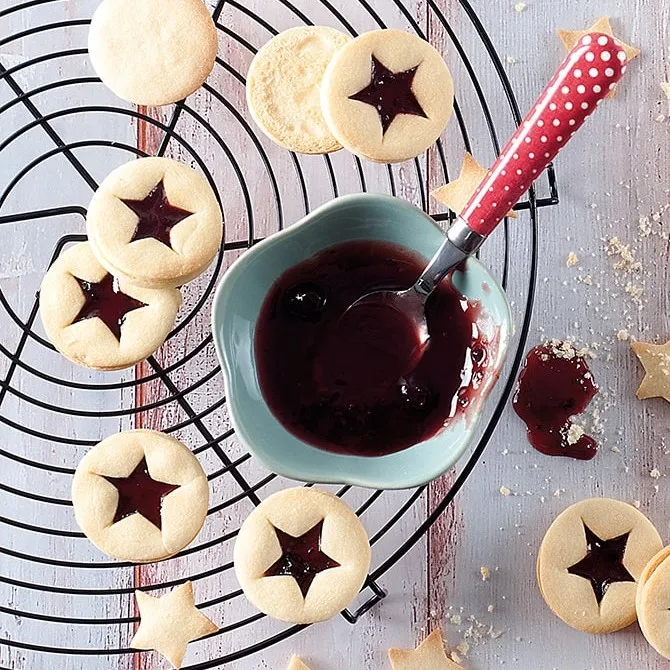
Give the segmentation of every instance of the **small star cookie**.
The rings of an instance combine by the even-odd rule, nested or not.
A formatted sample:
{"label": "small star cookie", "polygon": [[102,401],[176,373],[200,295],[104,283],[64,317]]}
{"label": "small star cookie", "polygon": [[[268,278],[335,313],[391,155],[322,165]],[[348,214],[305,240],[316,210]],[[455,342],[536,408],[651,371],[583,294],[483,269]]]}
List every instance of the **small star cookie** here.
{"label": "small star cookie", "polygon": [[176,669],[180,668],[185,655],[188,643],[218,631],[218,627],[195,607],[192,583],[187,582],[161,597],[154,597],[140,591],[135,592],[141,618],[141,623],[130,644],[131,648],[147,650],[152,649],[161,653]]}
{"label": "small star cookie", "polygon": [[287,670],[310,670],[301,660],[299,657],[294,655],[291,659]]}
{"label": "small star cookie", "polygon": [[[463,160],[460,173],[458,178],[432,191],[431,194],[436,200],[450,208],[455,214],[460,215],[471,197],[484,179],[489,171],[484,167],[467,151]],[[517,218],[517,214],[512,210],[506,215],[512,218]]]}
{"label": "small star cookie", "polygon": [[644,399],[656,397],[661,397],[670,403],[670,340],[662,345],[657,345],[636,341],[631,342],[631,348],[642,364],[645,370],[645,375],[635,395],[640,399]]}
{"label": "small star cookie", "polygon": [[387,651],[393,670],[462,670],[462,666],[449,659],[446,653],[440,629],[436,629],[414,650],[399,649],[393,648]]}
{"label": "small star cookie", "polygon": [[[599,19],[589,28],[585,30],[568,30],[560,29],[556,32],[566,48],[567,52],[571,50],[583,36],[594,32],[603,33],[615,38],[617,42],[626,53],[626,58],[628,62],[638,57],[641,53],[640,49],[627,44],[615,36],[608,16],[604,16]],[[607,96],[612,97],[616,91],[616,86]]]}

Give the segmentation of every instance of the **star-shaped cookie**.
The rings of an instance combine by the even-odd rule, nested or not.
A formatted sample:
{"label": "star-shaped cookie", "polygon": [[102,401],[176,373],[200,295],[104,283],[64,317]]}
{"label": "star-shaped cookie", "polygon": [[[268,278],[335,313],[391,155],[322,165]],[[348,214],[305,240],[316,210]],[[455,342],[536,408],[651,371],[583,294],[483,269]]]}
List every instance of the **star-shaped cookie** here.
{"label": "star-shaped cookie", "polygon": [[140,591],[135,591],[141,618],[141,622],[129,646],[136,649],[153,649],[162,654],[177,669],[181,667],[188,643],[218,631],[218,627],[195,607],[192,583],[187,582],[161,597],[155,597]]}
{"label": "star-shaped cookie", "polygon": [[291,659],[287,670],[310,670],[301,660],[299,657],[294,655]]}
{"label": "star-shaped cookie", "polygon": [[658,345],[636,341],[631,342],[631,348],[637,356],[644,367],[645,375],[637,390],[636,394],[639,399],[645,399],[655,397],[661,397],[670,403],[670,340],[662,345]]}
{"label": "star-shaped cookie", "polygon": [[[627,44],[614,35],[609,17],[605,16],[599,19],[590,27],[585,30],[568,30],[560,29],[556,32],[566,48],[567,52],[571,50],[583,36],[594,32],[603,33],[615,38],[617,42],[625,52],[628,63],[629,62],[640,55],[641,51],[637,48]],[[616,87],[607,95],[610,97],[616,92]]]}
{"label": "star-shaped cookie", "polygon": [[390,649],[388,654],[393,670],[463,670],[461,666],[447,657],[440,629],[435,629],[415,650],[397,649]]}
{"label": "star-shaped cookie", "polygon": [[[462,212],[469,200],[488,173],[487,168],[483,167],[470,153],[466,152],[463,161],[459,177],[455,180],[432,191],[431,195],[439,202],[449,207],[457,216]],[[512,210],[506,215],[512,218],[517,218],[517,214]]]}

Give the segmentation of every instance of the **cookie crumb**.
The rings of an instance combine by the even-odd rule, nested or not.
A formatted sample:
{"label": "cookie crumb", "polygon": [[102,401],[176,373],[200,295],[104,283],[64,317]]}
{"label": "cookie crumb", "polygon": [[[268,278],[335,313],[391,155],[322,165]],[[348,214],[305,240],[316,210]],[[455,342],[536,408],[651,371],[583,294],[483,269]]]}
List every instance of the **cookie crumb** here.
{"label": "cookie crumb", "polygon": [[502,496],[510,496],[511,494],[511,490],[505,486],[501,486],[499,490]]}
{"label": "cookie crumb", "polygon": [[624,328],[625,329],[620,329],[617,333],[617,339],[620,341],[627,341],[629,338],[629,332],[628,330]]}
{"label": "cookie crumb", "polygon": [[463,656],[467,656],[470,648],[470,645],[465,641],[461,641],[456,647],[457,652]]}
{"label": "cookie crumb", "polygon": [[480,566],[480,571],[482,579],[482,581],[488,581],[490,578],[490,570],[487,566],[482,566],[481,568]]}
{"label": "cookie crumb", "polygon": [[574,251],[570,251],[567,258],[566,263],[567,267],[571,267],[575,265],[579,262],[579,260],[575,252]]}
{"label": "cookie crumb", "polygon": [[526,3],[524,2],[517,2],[514,6],[514,10],[519,13],[520,13],[524,12],[527,8],[528,7]]}
{"label": "cookie crumb", "polygon": [[658,479],[661,477],[661,473],[658,468],[654,468],[649,472],[649,476],[654,479]]}
{"label": "cookie crumb", "polygon": [[637,508],[638,509],[640,509],[641,503],[641,501],[639,500],[633,500],[633,506]]}
{"label": "cookie crumb", "polygon": [[670,99],[670,82],[662,82],[661,81],[660,86],[664,94],[669,101]]}
{"label": "cookie crumb", "polygon": [[506,62],[511,65],[515,64],[517,63],[517,59],[513,56],[509,55],[506,58]]}
{"label": "cookie crumb", "polygon": [[580,424],[572,423],[569,428],[567,432],[567,439],[568,445],[573,445],[577,443],[584,433],[584,429]]}
{"label": "cookie crumb", "polygon": [[489,604],[487,608],[487,612],[492,613],[494,610],[494,606],[491,604]]}
{"label": "cookie crumb", "polygon": [[461,615],[455,614],[450,617],[450,623],[454,625],[461,625],[462,621]]}

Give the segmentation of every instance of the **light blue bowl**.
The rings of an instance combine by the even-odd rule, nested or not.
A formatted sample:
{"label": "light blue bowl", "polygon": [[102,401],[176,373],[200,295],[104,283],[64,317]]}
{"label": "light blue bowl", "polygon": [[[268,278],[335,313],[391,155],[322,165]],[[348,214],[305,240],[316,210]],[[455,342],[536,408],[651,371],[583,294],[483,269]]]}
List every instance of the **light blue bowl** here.
{"label": "light blue bowl", "polygon": [[465,271],[454,273],[453,283],[467,298],[481,301],[484,313],[480,326],[496,343],[481,392],[462,419],[452,421],[434,437],[400,452],[378,457],[365,457],[335,454],[313,447],[288,432],[269,410],[260,390],[254,354],[255,325],[264,300],[272,285],[284,271],[328,247],[350,240],[374,239],[395,243],[430,258],[444,239],[444,234],[431,218],[413,205],[391,196],[360,194],[337,198],[316,210],[288,229],[274,235],[250,249],[229,268],[217,288],[213,309],[213,337],[223,370],[228,407],[233,427],[245,447],[275,473],[301,481],[348,484],[381,489],[409,488],[429,482],[451,468],[465,451],[474,434],[484,401],[497,379],[507,351],[511,332],[511,314],[505,294],[493,276],[474,258],[469,259]]}

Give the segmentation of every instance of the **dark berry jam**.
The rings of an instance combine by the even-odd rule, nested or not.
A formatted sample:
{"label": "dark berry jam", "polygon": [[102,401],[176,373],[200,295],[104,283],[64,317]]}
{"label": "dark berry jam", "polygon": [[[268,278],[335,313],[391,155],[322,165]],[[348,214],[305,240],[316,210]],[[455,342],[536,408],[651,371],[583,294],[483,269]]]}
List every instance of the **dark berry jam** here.
{"label": "dark berry jam", "polygon": [[108,274],[99,282],[91,282],[76,278],[85,297],[85,302],[73,322],[74,323],[91,318],[100,318],[120,342],[121,329],[128,312],[141,308],[147,305],[125,294],[120,290],[118,280]]}
{"label": "dark berry jam", "polygon": [[586,541],[587,554],[577,563],[567,568],[568,573],[579,576],[590,581],[598,604],[600,604],[609,586],[616,582],[636,582],[624,565],[623,560],[630,531],[612,539],[604,540],[599,537],[583,522]]}
{"label": "dark berry jam", "polygon": [[426,316],[430,338],[425,348],[420,345],[415,328],[405,316],[394,309],[377,304],[346,310],[359,298],[372,291],[405,289],[414,283],[426,264],[421,257],[396,245],[373,241],[356,241],[331,247],[285,272],[270,290],[259,316],[255,338],[255,352],[261,391],[272,412],[291,433],[316,447],[340,453],[376,456],[400,451],[435,435],[450,419],[464,412],[482,385],[489,359],[489,343],[476,325],[480,312],[479,304],[468,302],[448,280],[443,281],[426,303]]}
{"label": "dark berry jam", "polygon": [[516,413],[526,423],[529,442],[540,452],[549,455],[570,457],[582,460],[590,460],[597,453],[597,443],[593,438],[571,428],[571,417],[583,413],[598,389],[585,359],[570,344],[553,341],[534,348],[528,354],[519,378],[513,404]]}
{"label": "dark berry jam", "polygon": [[274,576],[291,576],[296,580],[304,598],[306,596],[316,575],[325,570],[340,566],[340,564],[329,557],[321,549],[321,538],[323,521],[320,522],[301,536],[295,537],[275,527],[275,532],[282,551],[282,555],[263,575],[267,577]]}
{"label": "dark berry jam", "polygon": [[384,134],[398,114],[414,115],[426,118],[426,114],[417,99],[412,89],[413,80],[419,65],[405,71],[394,72],[389,69],[372,54],[371,61],[371,79],[370,84],[356,94],[350,96],[350,99],[366,103],[376,108]]}
{"label": "dark berry jam", "polygon": [[118,494],[118,503],[113,522],[115,523],[138,512],[158,528],[162,529],[161,516],[162,502],[164,497],[180,486],[155,480],[151,477],[144,457],[134,470],[128,477],[120,478],[105,476],[104,478],[116,487]]}

